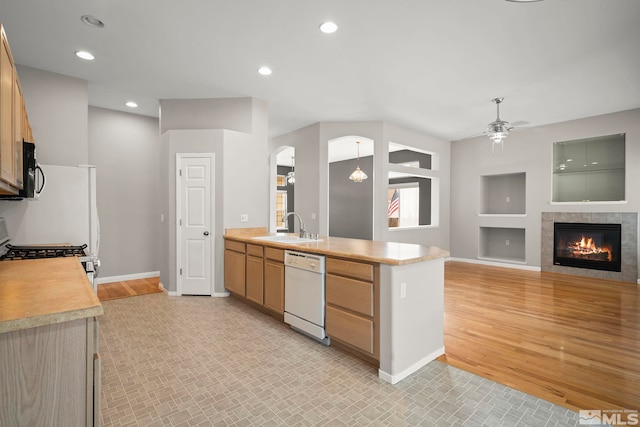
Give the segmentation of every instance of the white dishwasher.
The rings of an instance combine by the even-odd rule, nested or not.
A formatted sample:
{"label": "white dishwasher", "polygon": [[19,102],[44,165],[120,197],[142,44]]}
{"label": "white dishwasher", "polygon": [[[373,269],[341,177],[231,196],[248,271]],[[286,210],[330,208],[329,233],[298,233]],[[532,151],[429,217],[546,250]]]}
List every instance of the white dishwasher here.
{"label": "white dishwasher", "polygon": [[325,256],[286,250],[285,255],[285,306],[284,321],[294,329],[311,337],[329,346],[330,340],[325,333]]}

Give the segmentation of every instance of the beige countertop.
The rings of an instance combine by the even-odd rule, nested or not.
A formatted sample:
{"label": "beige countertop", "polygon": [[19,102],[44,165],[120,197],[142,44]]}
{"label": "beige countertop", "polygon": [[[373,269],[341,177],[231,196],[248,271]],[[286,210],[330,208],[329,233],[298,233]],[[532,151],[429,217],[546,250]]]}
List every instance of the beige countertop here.
{"label": "beige countertop", "polygon": [[259,245],[299,251],[353,259],[391,265],[402,265],[448,257],[450,252],[437,247],[403,243],[374,241],[335,237],[319,236],[322,241],[306,243],[287,243],[275,242],[253,239],[255,237],[274,235],[266,232],[266,228],[248,228],[244,229],[227,229],[224,238]]}
{"label": "beige countertop", "polygon": [[4,261],[0,261],[0,333],[24,329],[102,315],[103,309],[97,296],[92,287],[80,262],[74,257],[62,257],[60,258]]}

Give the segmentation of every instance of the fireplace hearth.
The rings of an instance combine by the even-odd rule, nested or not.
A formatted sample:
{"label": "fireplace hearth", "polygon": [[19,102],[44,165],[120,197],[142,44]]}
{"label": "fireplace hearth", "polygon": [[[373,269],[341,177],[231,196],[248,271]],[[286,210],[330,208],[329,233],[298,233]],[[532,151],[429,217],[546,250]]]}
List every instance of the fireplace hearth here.
{"label": "fireplace hearth", "polygon": [[554,246],[553,265],[617,272],[621,271],[621,224],[571,223],[554,222]]}

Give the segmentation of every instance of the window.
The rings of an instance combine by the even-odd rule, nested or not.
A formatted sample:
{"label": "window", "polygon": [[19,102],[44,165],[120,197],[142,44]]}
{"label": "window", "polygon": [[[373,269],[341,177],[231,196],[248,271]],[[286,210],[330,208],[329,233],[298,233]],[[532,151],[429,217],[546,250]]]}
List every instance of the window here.
{"label": "window", "polygon": [[[437,153],[389,141],[388,151],[388,228],[394,230],[427,226],[436,227],[439,223],[439,181],[438,176],[439,157]],[[393,195],[397,194],[397,203],[392,203]]]}
{"label": "window", "polygon": [[276,196],[276,223],[278,231],[287,231],[288,227],[282,223],[283,219],[287,212],[287,190],[278,190]]}
{"label": "window", "polygon": [[414,227],[420,225],[419,221],[420,211],[420,191],[418,182],[401,185],[395,185],[389,186],[388,194],[388,219],[389,227]]}

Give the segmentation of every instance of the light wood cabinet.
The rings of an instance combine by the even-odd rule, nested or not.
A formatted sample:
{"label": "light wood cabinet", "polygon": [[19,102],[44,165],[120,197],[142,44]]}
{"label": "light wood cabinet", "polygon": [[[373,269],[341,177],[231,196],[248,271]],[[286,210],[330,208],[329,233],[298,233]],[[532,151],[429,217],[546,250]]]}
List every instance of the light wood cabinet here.
{"label": "light wood cabinet", "polygon": [[260,306],[272,314],[283,316],[284,312],[284,250],[276,248],[231,240],[225,240],[225,287],[236,296],[240,296]]}
{"label": "light wood cabinet", "polygon": [[284,250],[275,248],[265,247],[264,287],[264,307],[281,315],[284,315]]}
{"label": "light wood cabinet", "polygon": [[101,384],[100,379],[101,362],[98,350],[98,321],[94,318],[86,318],[9,332],[0,334],[0,392],[3,410],[0,410],[0,425],[99,426]]}
{"label": "light wood cabinet", "polygon": [[16,182],[14,139],[14,92],[15,70],[13,59],[3,27],[0,27],[0,121],[0,178],[3,182],[6,192],[11,193],[11,189],[6,185],[15,186]]}
{"label": "light wood cabinet", "polygon": [[0,194],[16,194],[23,186],[23,140],[33,141],[32,129],[29,123],[22,91],[4,27],[0,23]]}
{"label": "light wood cabinet", "polygon": [[246,298],[260,305],[263,305],[264,283],[264,270],[263,247],[258,245],[246,244]]}
{"label": "light wood cabinet", "polygon": [[13,90],[14,96],[14,106],[13,111],[14,115],[13,120],[13,150],[15,161],[14,160],[15,180],[15,186],[22,190],[23,186],[23,143],[24,137],[23,126],[24,102],[21,88],[18,80],[17,73],[15,73]]}
{"label": "light wood cabinet", "polygon": [[379,276],[379,266],[373,264],[328,257],[326,261],[326,334],[331,337],[333,343],[342,344],[374,360],[379,360]]}
{"label": "light wood cabinet", "polygon": [[245,244],[237,241],[225,240],[224,271],[225,288],[234,294],[245,297],[246,293],[245,258],[246,260],[245,248]]}

